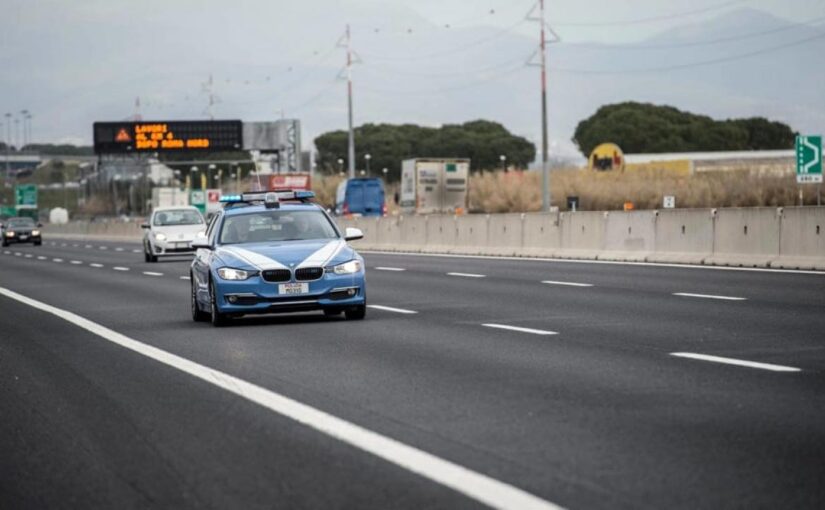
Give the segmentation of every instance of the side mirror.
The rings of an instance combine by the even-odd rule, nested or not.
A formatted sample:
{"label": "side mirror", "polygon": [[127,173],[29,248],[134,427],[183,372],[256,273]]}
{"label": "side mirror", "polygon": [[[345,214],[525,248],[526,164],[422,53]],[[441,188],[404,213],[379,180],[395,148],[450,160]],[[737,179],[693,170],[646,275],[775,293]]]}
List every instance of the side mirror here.
{"label": "side mirror", "polygon": [[196,250],[201,249],[212,250],[212,246],[206,241],[196,241],[191,244],[191,247]]}
{"label": "side mirror", "polygon": [[147,223],[143,223],[142,225],[141,223],[141,228],[144,229],[149,229],[150,227],[151,226]]}
{"label": "side mirror", "polygon": [[345,240],[348,241],[362,239],[364,236],[363,232],[357,228],[348,227],[345,231]]}
{"label": "side mirror", "polygon": [[42,228],[43,226],[44,225],[40,222],[39,222],[36,224],[37,228]]}

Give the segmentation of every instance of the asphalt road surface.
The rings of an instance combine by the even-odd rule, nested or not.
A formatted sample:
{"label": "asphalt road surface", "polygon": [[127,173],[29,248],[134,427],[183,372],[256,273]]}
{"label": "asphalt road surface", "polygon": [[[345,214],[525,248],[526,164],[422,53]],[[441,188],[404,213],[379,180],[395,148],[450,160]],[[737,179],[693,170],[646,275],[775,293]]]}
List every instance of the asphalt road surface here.
{"label": "asphalt road surface", "polygon": [[223,329],[190,321],[186,258],[145,264],[138,244],[50,239],[42,247],[16,246],[0,249],[0,508],[434,508],[558,506],[573,508],[825,508],[825,274],[656,266],[366,253],[369,305],[367,320],[353,322],[311,314],[242,319]]}

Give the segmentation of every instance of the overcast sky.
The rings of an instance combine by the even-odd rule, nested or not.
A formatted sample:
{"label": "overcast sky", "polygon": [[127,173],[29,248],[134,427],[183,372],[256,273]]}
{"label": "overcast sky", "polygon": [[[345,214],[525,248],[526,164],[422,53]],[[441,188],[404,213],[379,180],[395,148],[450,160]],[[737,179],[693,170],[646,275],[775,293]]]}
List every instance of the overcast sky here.
{"label": "overcast sky", "polygon": [[[318,0],[310,1],[140,0],[0,0],[0,112],[32,111],[34,141],[90,143],[93,120],[118,120],[133,115],[135,98],[140,97],[143,117],[205,118],[207,97],[203,84],[213,74],[213,90],[219,99],[213,110],[215,117],[262,121],[279,117],[281,108],[289,115],[309,118],[304,127],[308,138],[328,129],[345,128],[345,102],[325,106],[326,116],[316,116],[324,94],[339,94],[333,76],[343,61],[343,51],[334,47],[347,22],[351,23],[354,46],[369,65],[425,73],[460,69],[464,55],[459,51],[447,58],[409,59],[421,48],[451,50],[506,30],[509,35],[521,35],[527,43],[538,38],[535,24],[519,23],[535,2],[528,0]],[[641,41],[677,25],[698,24],[736,8],[750,7],[796,23],[825,17],[825,1],[815,0],[547,0],[547,20],[568,43],[592,41],[613,44]],[[404,121],[436,124],[442,121],[435,112],[425,112],[426,98],[397,101],[385,97],[365,105],[356,95],[357,119]],[[491,65],[502,62],[493,43],[486,47]],[[518,133],[535,134],[534,126],[508,126]],[[355,83],[363,90],[374,84],[361,80]],[[466,120],[478,117],[468,104]],[[516,52],[506,58],[521,59],[525,56]]]}

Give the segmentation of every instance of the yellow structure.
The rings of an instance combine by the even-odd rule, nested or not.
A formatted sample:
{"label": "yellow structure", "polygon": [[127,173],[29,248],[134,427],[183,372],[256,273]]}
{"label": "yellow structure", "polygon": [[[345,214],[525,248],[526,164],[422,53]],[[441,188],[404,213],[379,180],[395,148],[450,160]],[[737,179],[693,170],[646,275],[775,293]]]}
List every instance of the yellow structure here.
{"label": "yellow structure", "polygon": [[624,154],[619,146],[613,143],[602,143],[591,152],[588,163],[589,170],[608,171],[613,170],[624,171],[625,167],[625,159]]}

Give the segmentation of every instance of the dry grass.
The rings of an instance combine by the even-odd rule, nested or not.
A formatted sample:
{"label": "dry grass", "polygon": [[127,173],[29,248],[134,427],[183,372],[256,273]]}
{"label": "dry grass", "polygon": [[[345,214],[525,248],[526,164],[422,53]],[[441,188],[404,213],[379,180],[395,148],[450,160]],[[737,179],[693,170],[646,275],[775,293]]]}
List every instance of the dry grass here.
{"label": "dry grass", "polygon": [[[581,210],[621,210],[626,201],[633,202],[636,209],[654,209],[662,207],[663,195],[675,195],[678,208],[781,206],[797,205],[799,189],[793,175],[778,176],[747,170],[699,173],[685,177],[663,170],[639,170],[624,172],[594,172],[587,170],[572,169],[552,171],[551,176],[552,203],[566,210],[566,196],[578,196]],[[539,211],[541,207],[541,172],[511,172],[506,174],[498,172],[473,175],[470,185],[470,211],[491,213]],[[802,186],[805,205],[815,205],[817,189],[814,185]]]}

